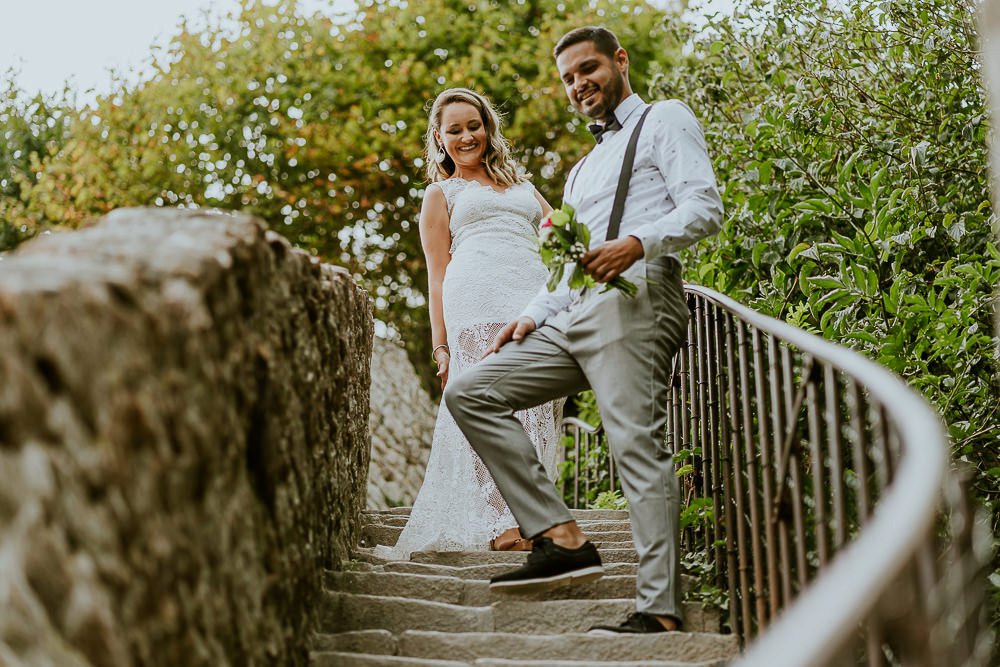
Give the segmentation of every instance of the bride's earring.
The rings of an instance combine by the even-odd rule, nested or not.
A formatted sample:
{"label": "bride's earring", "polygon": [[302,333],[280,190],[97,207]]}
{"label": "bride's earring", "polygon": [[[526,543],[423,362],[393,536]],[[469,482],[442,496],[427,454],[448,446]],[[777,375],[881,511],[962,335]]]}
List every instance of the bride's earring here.
{"label": "bride's earring", "polygon": [[442,147],[436,155],[435,158],[436,162],[440,164],[444,162],[447,158],[447,154],[443,147]]}

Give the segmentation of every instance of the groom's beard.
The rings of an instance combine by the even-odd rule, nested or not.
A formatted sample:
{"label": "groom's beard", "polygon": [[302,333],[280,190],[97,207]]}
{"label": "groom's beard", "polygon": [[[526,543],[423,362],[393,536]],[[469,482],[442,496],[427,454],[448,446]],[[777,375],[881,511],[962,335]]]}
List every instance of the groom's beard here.
{"label": "groom's beard", "polygon": [[614,118],[614,110],[621,102],[625,87],[623,77],[612,77],[605,86],[599,88],[602,98],[600,103],[592,107],[586,111],[579,107],[577,108],[586,116],[596,121],[608,122]]}

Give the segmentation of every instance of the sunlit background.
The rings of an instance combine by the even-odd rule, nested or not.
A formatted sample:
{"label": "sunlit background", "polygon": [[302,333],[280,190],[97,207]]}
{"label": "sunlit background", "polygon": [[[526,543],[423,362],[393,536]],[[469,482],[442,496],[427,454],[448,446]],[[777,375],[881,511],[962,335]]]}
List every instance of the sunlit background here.
{"label": "sunlit background", "polygon": [[[240,6],[239,0],[92,0],[85,2],[70,0],[4,0],[0,4],[4,18],[0,25],[0,72],[15,71],[18,85],[26,91],[50,94],[60,92],[67,85],[77,93],[80,101],[85,103],[110,90],[110,72],[114,71],[132,83],[150,71],[150,62],[177,32],[182,21],[192,28],[204,27],[208,21],[228,15]],[[301,12],[308,14],[320,13],[336,21],[347,21],[357,10],[356,0],[299,0]],[[709,12],[731,7],[731,0],[710,0],[699,4]],[[655,0],[650,4],[666,7],[672,4],[671,0]]]}
{"label": "sunlit background", "polygon": [[[204,27],[209,20],[226,16],[239,8],[240,0],[90,0],[83,2],[72,0],[3,0],[0,4],[4,18],[0,25],[0,72],[14,70],[20,86],[29,92],[59,93],[66,84],[79,93],[81,101],[88,101],[110,90],[110,71],[114,70],[133,82],[149,71],[151,60],[178,30],[183,20],[192,28]],[[303,0],[298,4],[305,13],[319,12],[331,17],[345,20],[357,9],[355,0]]]}

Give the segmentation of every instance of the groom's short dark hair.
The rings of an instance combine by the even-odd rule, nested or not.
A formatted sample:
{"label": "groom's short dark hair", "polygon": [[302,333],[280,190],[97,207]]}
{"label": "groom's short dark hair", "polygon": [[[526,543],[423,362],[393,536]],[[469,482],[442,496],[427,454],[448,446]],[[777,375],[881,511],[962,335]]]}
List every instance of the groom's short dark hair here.
{"label": "groom's short dark hair", "polygon": [[616,35],[608,29],[598,26],[584,26],[570,31],[559,40],[554,49],[554,56],[557,57],[568,48],[576,44],[588,41],[593,43],[597,51],[613,59],[615,54],[621,47]]}

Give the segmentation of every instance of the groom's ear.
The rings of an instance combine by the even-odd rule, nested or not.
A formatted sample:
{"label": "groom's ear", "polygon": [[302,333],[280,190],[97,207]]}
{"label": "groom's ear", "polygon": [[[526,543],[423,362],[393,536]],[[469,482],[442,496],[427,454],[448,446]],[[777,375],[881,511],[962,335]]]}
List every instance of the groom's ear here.
{"label": "groom's ear", "polygon": [[627,52],[623,47],[619,47],[614,55],[614,61],[616,65],[623,74],[628,74],[629,58]]}

